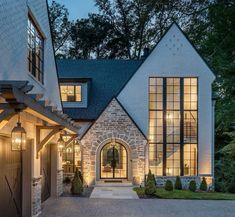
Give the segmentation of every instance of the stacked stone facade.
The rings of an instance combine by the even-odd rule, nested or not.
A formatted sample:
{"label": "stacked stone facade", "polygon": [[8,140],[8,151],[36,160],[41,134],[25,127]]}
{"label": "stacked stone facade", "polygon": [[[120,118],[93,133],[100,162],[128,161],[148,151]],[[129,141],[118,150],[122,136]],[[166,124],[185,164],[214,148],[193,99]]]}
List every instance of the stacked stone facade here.
{"label": "stacked stone facade", "polygon": [[32,213],[34,217],[39,216],[39,215],[41,212],[41,177],[37,178],[33,178],[32,189]]}
{"label": "stacked stone facade", "polygon": [[[197,189],[199,189],[202,179],[202,177],[196,176],[182,176],[180,177],[181,181],[183,190],[184,189],[188,189],[190,181],[194,180],[195,181],[197,185]],[[171,180],[174,185],[177,178],[172,176],[173,177],[163,176],[165,177],[161,176],[163,177],[155,177],[157,186],[160,187],[164,187],[167,180]],[[208,190],[214,191],[212,190],[214,190],[213,186],[212,177],[205,177],[208,185]]]}
{"label": "stacked stone facade", "polygon": [[58,170],[57,173],[57,187],[56,185],[57,189],[57,197],[61,196],[63,192],[63,170]]}
{"label": "stacked stone facade", "polygon": [[126,146],[129,150],[129,156],[131,164],[129,168],[131,173],[132,174],[128,176],[128,180],[130,180],[135,184],[140,184],[144,180],[145,168],[145,150],[147,142],[146,138],[144,136],[116,99],[113,99],[100,116],[81,140],[83,148],[82,158],[83,160],[82,168],[85,181],[88,185],[95,184],[95,182],[100,175],[97,168],[101,164],[97,160],[97,158],[100,154],[100,147],[106,144],[113,139],[115,139]]}

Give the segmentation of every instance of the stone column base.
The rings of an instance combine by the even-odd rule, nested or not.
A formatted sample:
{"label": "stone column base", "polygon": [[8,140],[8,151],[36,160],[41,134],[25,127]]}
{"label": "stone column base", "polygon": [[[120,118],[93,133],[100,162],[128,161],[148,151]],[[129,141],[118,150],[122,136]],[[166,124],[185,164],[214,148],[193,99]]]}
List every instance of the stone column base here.
{"label": "stone column base", "polygon": [[32,187],[32,216],[35,217],[39,216],[41,213],[41,186],[42,188],[41,183],[41,177],[37,177],[39,178],[33,178]]}
{"label": "stone column base", "polygon": [[62,195],[63,191],[63,170],[58,170],[57,173],[57,186],[56,193],[57,197],[60,197]]}

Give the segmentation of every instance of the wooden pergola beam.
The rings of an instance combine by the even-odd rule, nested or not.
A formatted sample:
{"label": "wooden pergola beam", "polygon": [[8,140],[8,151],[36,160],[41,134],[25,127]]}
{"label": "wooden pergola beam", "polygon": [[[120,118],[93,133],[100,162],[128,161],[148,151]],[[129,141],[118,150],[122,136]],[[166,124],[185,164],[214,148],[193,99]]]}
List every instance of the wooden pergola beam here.
{"label": "wooden pergola beam", "polygon": [[14,109],[10,108],[6,109],[4,109],[0,114],[0,129],[2,129],[9,121],[16,113],[16,111]]}
{"label": "wooden pergola beam", "polygon": [[[36,129],[36,136],[37,152],[37,156],[38,158],[38,154],[44,146],[48,144],[54,136],[56,134],[65,128],[61,127],[63,126],[57,125],[55,126],[37,126]],[[41,140],[41,131],[42,129],[49,130],[51,129],[50,133],[46,136],[45,137],[45,138]]]}
{"label": "wooden pergola beam", "polygon": [[4,82],[6,81],[0,81],[0,87],[1,95],[11,107],[14,107],[19,105],[22,104],[27,108],[26,111],[36,116],[40,116],[40,118],[48,120],[51,122],[54,122],[59,125],[63,126],[69,131],[72,133],[78,133],[79,129],[76,125],[69,120],[67,115],[58,113],[52,110],[52,108],[46,103],[38,101],[37,100],[38,98],[29,94],[26,93],[32,89],[32,85],[28,85],[27,81],[22,82],[18,81],[10,81]]}

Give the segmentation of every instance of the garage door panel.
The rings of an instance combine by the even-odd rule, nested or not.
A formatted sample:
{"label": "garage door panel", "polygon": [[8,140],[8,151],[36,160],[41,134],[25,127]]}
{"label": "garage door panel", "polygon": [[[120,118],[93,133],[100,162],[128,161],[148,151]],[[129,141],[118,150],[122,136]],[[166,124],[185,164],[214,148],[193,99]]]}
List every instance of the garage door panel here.
{"label": "garage door panel", "polygon": [[22,191],[21,172],[22,170],[21,161],[21,157],[20,152],[12,152],[11,149],[11,142],[10,138],[0,137],[0,191],[0,197],[1,205],[0,210],[2,210],[4,214],[4,217],[12,217],[21,216],[22,209],[21,205]]}

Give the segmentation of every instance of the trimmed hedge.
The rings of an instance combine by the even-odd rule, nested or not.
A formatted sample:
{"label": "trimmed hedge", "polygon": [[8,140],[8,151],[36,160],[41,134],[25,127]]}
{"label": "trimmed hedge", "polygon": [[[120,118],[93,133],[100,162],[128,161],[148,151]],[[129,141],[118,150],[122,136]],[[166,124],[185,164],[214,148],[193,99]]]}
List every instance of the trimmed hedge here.
{"label": "trimmed hedge", "polygon": [[73,195],[80,195],[83,191],[83,185],[81,179],[79,175],[79,171],[77,169],[74,176],[74,177],[72,181],[71,192]]}
{"label": "trimmed hedge", "polygon": [[80,170],[78,170],[78,174],[81,180],[82,184],[84,184],[84,181],[83,176]]}
{"label": "trimmed hedge", "polygon": [[182,190],[182,185],[181,181],[180,176],[177,176],[176,179],[175,185],[175,189]]}
{"label": "trimmed hedge", "polygon": [[195,192],[197,189],[196,183],[193,179],[191,182],[190,180],[189,186],[189,190],[193,192]]}
{"label": "trimmed hedge", "polygon": [[207,186],[206,178],[204,176],[200,185],[200,190],[203,191],[207,191],[208,187]]}
{"label": "trimmed hedge", "polygon": [[145,194],[148,195],[154,195],[156,191],[156,189],[155,182],[153,180],[149,180],[146,185],[145,188]]}
{"label": "trimmed hedge", "polygon": [[151,180],[152,181],[155,183],[155,187],[156,185],[155,175],[151,173],[151,171],[150,169],[147,176],[146,185],[147,183],[147,182]]}
{"label": "trimmed hedge", "polygon": [[171,180],[167,180],[165,184],[165,190],[168,191],[173,191],[173,184]]}
{"label": "trimmed hedge", "polygon": [[148,195],[154,195],[156,191],[156,183],[154,174],[151,173],[151,170],[149,170],[149,173],[148,173],[146,182],[145,187],[145,194]]}

